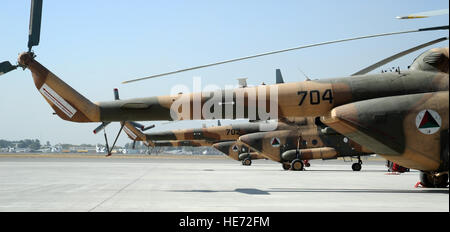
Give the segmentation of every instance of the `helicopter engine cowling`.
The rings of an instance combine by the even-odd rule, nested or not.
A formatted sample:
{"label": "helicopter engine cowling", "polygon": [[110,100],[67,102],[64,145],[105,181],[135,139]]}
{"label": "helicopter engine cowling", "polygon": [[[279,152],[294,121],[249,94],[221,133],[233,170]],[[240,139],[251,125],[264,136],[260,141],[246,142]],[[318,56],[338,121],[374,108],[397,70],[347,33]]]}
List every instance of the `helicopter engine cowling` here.
{"label": "helicopter engine cowling", "polygon": [[440,72],[449,73],[449,48],[447,47],[445,48],[434,48],[427,51],[418,56],[410,67],[411,70],[418,70],[425,71]]}

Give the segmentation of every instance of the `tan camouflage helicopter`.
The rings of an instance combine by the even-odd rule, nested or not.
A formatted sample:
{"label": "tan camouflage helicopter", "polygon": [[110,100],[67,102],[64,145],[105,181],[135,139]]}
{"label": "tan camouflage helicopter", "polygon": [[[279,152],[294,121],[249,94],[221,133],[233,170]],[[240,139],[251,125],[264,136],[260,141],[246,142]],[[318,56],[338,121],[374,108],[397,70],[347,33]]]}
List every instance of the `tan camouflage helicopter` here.
{"label": "tan camouflage helicopter", "polygon": [[[129,138],[133,140],[133,148],[136,141],[143,141],[144,144],[149,147],[178,147],[182,146],[197,147],[213,147],[220,151],[232,159],[242,162],[242,165],[249,166],[252,164],[252,160],[261,159],[266,159],[265,157],[253,152],[246,146],[237,144],[236,139],[230,139],[231,135],[224,139],[220,138],[221,134],[217,134],[219,128],[225,131],[230,130],[237,130],[235,129],[225,129],[232,127],[228,126],[220,126],[208,128],[185,130],[179,130],[159,132],[149,133],[144,134],[142,128],[144,127],[137,123],[128,121],[123,123],[123,129]],[[238,134],[233,134],[233,136],[238,136]]]}
{"label": "tan camouflage helicopter", "polygon": [[[300,118],[296,121],[280,122],[272,121],[241,123],[225,126],[221,126],[219,121],[217,126],[192,129],[184,129],[146,133],[142,132],[149,128],[134,122],[125,122],[124,129],[129,138],[135,141],[143,141],[148,146],[211,146],[224,153],[234,160],[242,161],[242,165],[251,165],[253,159],[269,159],[281,163],[283,168],[297,171],[304,170],[304,166],[309,166],[309,160],[316,159],[335,159],[339,157],[357,157],[359,161],[351,166],[354,171],[360,171],[362,163],[360,156],[370,155],[372,153],[323,124],[317,125],[321,120],[317,118]],[[281,71],[276,69],[276,83],[284,83]],[[273,125],[273,131],[265,131],[261,129],[272,127],[269,123]],[[247,87],[246,83],[241,82],[241,87]],[[115,97],[118,101],[118,93],[116,88]]]}
{"label": "tan camouflage helicopter", "polygon": [[320,159],[324,160],[333,159],[340,157],[357,157],[358,161],[352,165],[352,171],[360,171],[362,166],[361,156],[365,156],[373,154],[372,152],[323,124],[315,125],[321,122],[319,118],[308,117],[296,122],[295,126],[291,124],[293,128],[281,130],[261,132],[239,136],[238,144],[243,144],[247,146],[274,161],[282,163],[284,169],[289,169],[299,171],[304,170],[304,166],[309,166],[308,160]]}
{"label": "tan camouflage helicopter", "polygon": [[252,150],[247,146],[245,145],[239,144],[235,141],[224,141],[226,142],[221,142],[215,143],[211,146],[220,151],[232,159],[236,160],[237,161],[241,161],[244,166],[249,166],[252,164],[252,160],[268,159],[267,157],[262,155],[259,153]]}
{"label": "tan camouflage helicopter", "polygon": [[[107,156],[111,156],[113,150],[122,129],[133,142],[132,146],[134,149],[136,141],[142,141],[148,147],[179,147],[184,146],[193,147],[212,146],[225,154],[232,159],[242,162],[243,165],[250,166],[253,159],[267,159],[255,152],[250,151],[249,147],[235,142],[241,134],[259,132],[259,125],[254,123],[241,124],[236,126],[221,126],[218,120],[218,127],[208,128],[168,131],[144,134],[146,130],[154,128],[156,125],[146,126],[133,121],[122,121],[121,128],[115,139],[111,149],[109,146],[107,136],[104,128],[109,124],[103,123],[93,131],[95,135],[102,130],[104,131],[105,143],[107,151]],[[114,89],[114,100],[120,100],[118,89]],[[284,125],[285,129],[288,126]]]}
{"label": "tan camouflage helicopter", "polygon": [[[225,126],[216,126],[205,128],[177,130],[148,133],[144,134],[137,127],[130,123],[126,123],[124,129],[130,138],[139,141],[146,141],[146,144],[151,145],[157,142],[167,141],[166,145],[190,145],[191,143],[200,146],[211,146],[224,153],[236,160],[242,161],[243,165],[250,165],[252,159],[270,159],[281,164],[285,170],[291,169],[297,171],[303,170],[304,166],[309,164],[308,161],[314,159],[335,159],[339,157],[358,157],[358,163],[354,163],[351,168],[355,171],[360,171],[362,162],[360,156],[370,155],[371,153],[357,144],[327,127],[322,128],[315,125],[314,118],[306,118],[295,123],[273,122],[264,122],[242,123]],[[273,131],[260,131],[261,125],[269,123],[276,124],[276,129]]]}
{"label": "tan camouflage helicopter", "polygon": [[[141,98],[93,103],[76,91],[37,61],[31,48],[39,43],[42,0],[32,0],[28,51],[18,55],[18,65],[12,65],[8,61],[0,63],[0,74],[8,72],[19,67],[30,70],[36,87],[61,119],[76,122],[97,122],[214,119],[226,118],[230,119],[245,118],[264,120],[270,118],[320,117],[321,122],[376,154],[405,167],[420,170],[421,181],[424,186],[431,187],[447,186],[449,165],[448,139],[449,93],[449,47],[431,49],[416,58],[408,70],[375,74],[366,74],[385,63],[423,47],[448,39],[444,37],[418,46],[390,57],[350,76],[330,79],[325,79],[206,92]],[[238,61],[273,54],[340,42],[391,35],[440,30],[448,30],[448,26],[443,26],[357,37],[302,46],[219,62],[152,76],[148,78]],[[141,78],[132,81],[147,79]]]}

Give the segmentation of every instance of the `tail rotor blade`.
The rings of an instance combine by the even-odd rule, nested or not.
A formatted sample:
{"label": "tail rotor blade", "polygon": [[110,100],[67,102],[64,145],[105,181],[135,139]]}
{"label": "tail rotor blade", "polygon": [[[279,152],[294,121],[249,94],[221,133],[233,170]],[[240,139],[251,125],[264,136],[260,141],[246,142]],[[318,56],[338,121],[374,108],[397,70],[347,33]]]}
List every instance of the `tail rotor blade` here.
{"label": "tail rotor blade", "polygon": [[29,52],[30,52],[32,47],[37,45],[39,44],[40,36],[41,25],[42,11],[42,6],[43,0],[32,0],[31,3],[30,21],[29,28],[29,37],[28,44]]}
{"label": "tail rotor blade", "polygon": [[5,62],[0,63],[0,75],[6,74],[6,73],[16,69],[19,66],[16,66],[12,65],[9,61],[5,61]]}

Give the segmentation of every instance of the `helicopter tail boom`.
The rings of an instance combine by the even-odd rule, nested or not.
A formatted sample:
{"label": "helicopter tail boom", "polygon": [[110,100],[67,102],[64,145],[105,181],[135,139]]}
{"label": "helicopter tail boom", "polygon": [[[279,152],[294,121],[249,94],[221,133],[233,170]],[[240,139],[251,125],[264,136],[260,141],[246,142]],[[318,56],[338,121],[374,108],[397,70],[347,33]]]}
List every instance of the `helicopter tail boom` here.
{"label": "helicopter tail boom", "polygon": [[30,52],[20,54],[18,61],[21,67],[25,67],[31,70],[34,81],[36,87],[53,109],[58,116],[64,120],[76,122],[100,122],[100,107],[90,101],[75,90],[59,78],[38,62],[34,60],[34,54]]}

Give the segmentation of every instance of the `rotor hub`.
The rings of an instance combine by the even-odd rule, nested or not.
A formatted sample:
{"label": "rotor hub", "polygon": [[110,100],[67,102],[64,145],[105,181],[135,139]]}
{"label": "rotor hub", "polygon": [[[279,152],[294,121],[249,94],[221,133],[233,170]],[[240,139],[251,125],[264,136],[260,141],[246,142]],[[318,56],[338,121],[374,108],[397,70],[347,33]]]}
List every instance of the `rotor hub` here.
{"label": "rotor hub", "polygon": [[18,63],[20,67],[25,68],[26,68],[31,61],[33,61],[35,56],[34,53],[30,52],[24,52],[20,54],[18,58]]}

